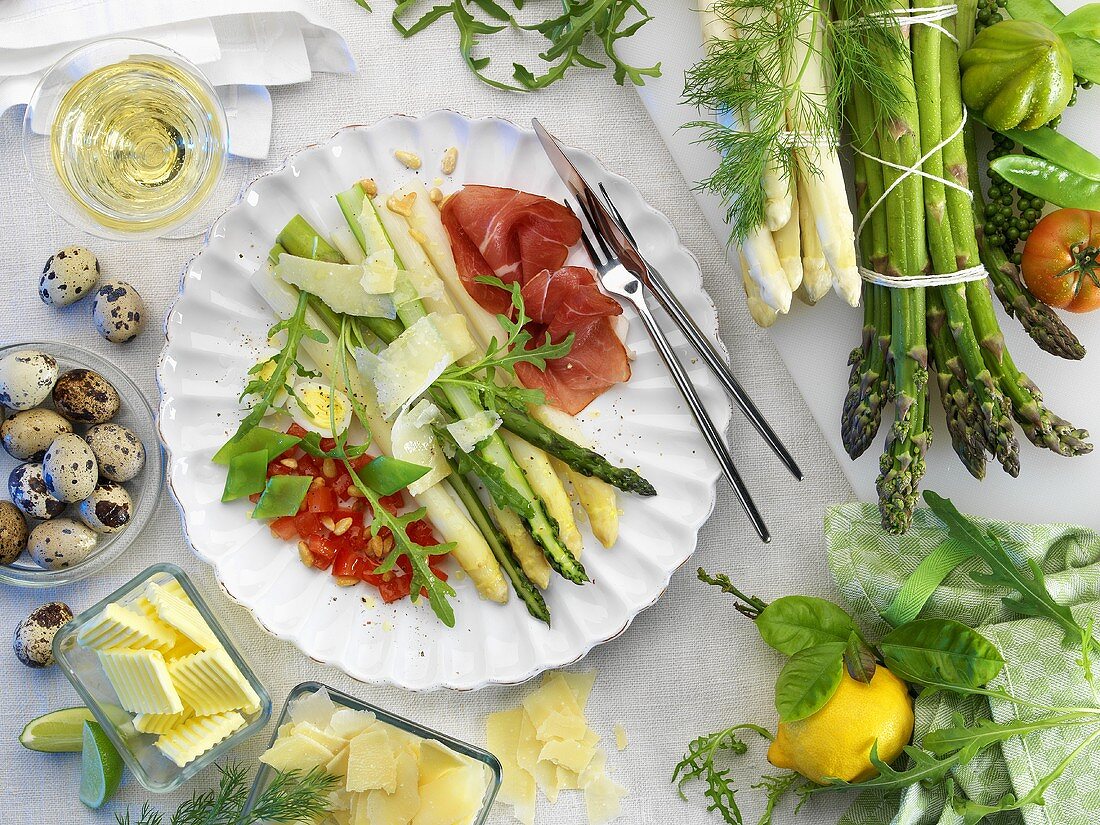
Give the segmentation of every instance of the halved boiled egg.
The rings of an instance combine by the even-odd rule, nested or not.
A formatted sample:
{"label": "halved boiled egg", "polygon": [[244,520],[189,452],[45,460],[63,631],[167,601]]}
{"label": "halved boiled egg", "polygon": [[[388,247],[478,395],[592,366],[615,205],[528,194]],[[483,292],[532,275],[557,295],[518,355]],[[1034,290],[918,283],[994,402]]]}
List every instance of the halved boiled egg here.
{"label": "halved boiled egg", "polygon": [[334,417],[337,433],[346,431],[350,424],[352,411],[350,402],[346,394],[338,390],[333,390],[327,385],[314,381],[299,381],[294,388],[294,396],[288,401],[287,408],[294,422],[306,429],[326,437],[334,437],[331,424]]}
{"label": "halved boiled egg", "polygon": [[[277,366],[275,357],[261,363],[258,370],[250,374],[249,379],[258,379],[267,382],[273,377]],[[285,406],[289,396],[288,390],[291,385],[288,379],[285,386],[278,391],[275,396],[264,417],[272,415],[278,412]]]}

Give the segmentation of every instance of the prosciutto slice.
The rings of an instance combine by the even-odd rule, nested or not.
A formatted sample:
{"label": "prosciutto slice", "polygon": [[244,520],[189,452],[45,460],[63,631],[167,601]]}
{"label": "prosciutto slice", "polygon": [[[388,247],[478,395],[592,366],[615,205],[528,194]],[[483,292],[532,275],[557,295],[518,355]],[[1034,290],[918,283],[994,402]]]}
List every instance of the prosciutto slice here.
{"label": "prosciutto slice", "polygon": [[528,364],[517,365],[517,375],[527,387],[543,389],[549,403],[575,415],[611,385],[630,379],[628,356],[609,319],[623,312],[618,302],[600,292],[591,269],[564,265],[570,248],[580,240],[581,225],[569,209],[546,198],[511,189],[470,184],[444,202],[442,216],[462,282],[469,293],[485,310],[502,315],[511,311],[510,295],[497,288],[476,282],[477,276],[493,274],[507,283],[520,283],[530,323],[528,330],[539,344],[549,335],[556,344],[573,332],[575,338],[570,354],[549,362],[544,372]]}
{"label": "prosciutto slice", "polygon": [[609,319],[623,312],[619,303],[601,292],[596,285],[592,271],[586,268],[571,266],[554,271],[544,270],[526,283],[522,290],[527,312],[533,320],[528,328],[535,342],[541,343],[548,334],[553,343],[561,342],[572,332],[576,337],[568,355],[548,362],[545,372],[525,362],[516,366],[517,375],[526,386],[544,389],[549,403],[571,414],[578,413],[613,384],[628,381],[631,373],[626,351]]}

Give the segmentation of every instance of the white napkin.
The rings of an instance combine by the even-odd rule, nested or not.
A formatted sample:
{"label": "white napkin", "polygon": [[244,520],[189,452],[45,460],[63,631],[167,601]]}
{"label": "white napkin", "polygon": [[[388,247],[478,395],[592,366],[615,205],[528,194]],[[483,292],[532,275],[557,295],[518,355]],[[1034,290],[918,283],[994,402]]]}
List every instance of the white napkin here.
{"label": "white napkin", "polygon": [[41,75],[60,58],[85,42],[114,35],[152,40],[180,52],[202,69],[217,90],[228,115],[231,153],[250,158],[266,158],[271,138],[271,102],[266,86],[308,81],[314,71],[345,73],[355,71],[355,62],[344,39],[304,0],[107,0],[8,0],[0,6],[0,111],[28,102]]}

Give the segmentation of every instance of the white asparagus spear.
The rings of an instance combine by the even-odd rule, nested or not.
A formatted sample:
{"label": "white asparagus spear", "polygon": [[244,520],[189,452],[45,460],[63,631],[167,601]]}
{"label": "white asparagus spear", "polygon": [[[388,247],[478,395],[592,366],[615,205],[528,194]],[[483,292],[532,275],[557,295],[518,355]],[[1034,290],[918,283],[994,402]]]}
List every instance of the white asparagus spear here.
{"label": "white asparagus spear", "polygon": [[[748,265],[745,270],[758,287],[759,298],[773,309],[781,313],[789,311],[792,295],[791,287],[779,259],[771,233],[767,226],[761,226],[749,233],[740,243]],[[736,35],[729,21],[717,16],[711,7],[700,11],[704,41],[709,46],[717,41],[733,39]],[[761,183],[767,193],[770,188],[774,194],[777,188],[770,163]],[[777,228],[786,224],[792,214],[788,203],[786,215],[788,219],[780,221],[782,209],[772,205],[772,220]],[[731,113],[716,113],[716,117],[728,128],[736,128],[737,124],[732,123]],[[789,181],[781,186],[786,196],[790,198],[791,190]],[[751,122],[740,113],[743,128],[751,128]]]}
{"label": "white asparagus spear", "polygon": [[784,226],[772,232],[773,239],[779,260],[792,290],[798,290],[804,278],[800,237],[800,225],[798,217],[798,196],[794,193],[792,201],[793,214]]}
{"label": "white asparagus spear", "polygon": [[511,510],[499,507],[490,501],[490,509],[494,518],[508,542],[518,563],[531,582],[541,589],[546,589],[549,585],[552,569],[543,551],[537,545],[519,516]]}
{"label": "white asparagus spear", "polygon": [[[509,588],[495,559],[483,536],[460,505],[449,495],[440,483],[417,495],[416,500],[425,509],[430,520],[448,542],[453,542],[454,546],[450,554],[469,576],[483,598],[500,603],[508,602]],[[363,407],[367,415],[373,441],[384,454],[392,455],[391,426],[382,416],[373,393],[360,380],[357,370],[349,370],[350,390]],[[276,279],[266,266],[252,274],[251,284],[279,317],[289,317],[297,302],[297,292]],[[307,320],[310,325],[325,332],[330,341],[325,345],[304,337],[301,345],[319,369],[342,379],[341,372],[335,371],[335,334],[313,310],[307,310]]]}
{"label": "white asparagus spear", "polygon": [[798,293],[799,297],[808,304],[814,305],[829,292],[832,286],[832,274],[822,249],[815,220],[807,200],[799,200],[799,218],[801,226],[801,238],[803,273],[803,281]]}
{"label": "white asparagus spear", "polygon": [[[838,294],[852,306],[860,304],[861,279],[857,268],[853,217],[849,205],[835,141],[830,141],[828,136],[806,134],[808,138],[797,149],[796,156],[799,162],[798,187],[800,198],[806,200],[814,216],[822,249],[831,269],[833,285]],[[802,113],[802,106],[827,106],[826,80],[821,59],[823,29],[818,15],[808,14],[799,23],[799,36],[794,39],[793,64],[801,66],[801,92],[805,102],[796,107],[793,114],[795,131],[808,133],[813,126]]]}
{"label": "white asparagus spear", "polygon": [[[429,257],[436,273],[442,278],[447,295],[467,319],[474,337],[484,347],[490,339],[504,340],[505,334],[497,318],[479,305],[468,293],[461,281],[451,249],[449,239],[438,209],[428,198],[423,197],[423,188],[409,185],[397,191],[400,197],[415,189],[419,193],[413,204],[408,223],[424,239],[419,241],[420,253]],[[559,478],[568,478],[582,507],[588,515],[594,536],[606,547],[613,546],[618,534],[618,509],[615,489],[602,480],[587,477],[558,462],[551,462]],[[529,412],[543,424],[577,443],[586,443],[583,434],[573,417],[546,405],[529,407]],[[571,510],[568,515],[551,513],[558,521],[563,532],[578,531]],[[415,255],[417,250],[410,250],[409,255]],[[406,232],[405,236],[412,240],[411,234]],[[539,450],[535,456],[546,454]]]}
{"label": "white asparagus spear", "polygon": [[740,266],[742,277],[742,282],[750,315],[758,326],[765,328],[772,326],[777,318],[777,312],[762,299],[758,285],[749,275],[749,264],[742,250],[740,257]]}

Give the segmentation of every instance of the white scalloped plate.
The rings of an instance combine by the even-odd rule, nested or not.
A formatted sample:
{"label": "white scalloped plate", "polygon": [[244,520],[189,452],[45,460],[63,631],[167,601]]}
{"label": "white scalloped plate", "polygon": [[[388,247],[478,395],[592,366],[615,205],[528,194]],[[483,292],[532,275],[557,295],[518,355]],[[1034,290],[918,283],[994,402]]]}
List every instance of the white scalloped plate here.
{"label": "white scalloped plate", "polygon": [[[665,591],[671,575],[694,552],[698,530],[713,509],[718,468],[639,323],[632,318],[628,344],[637,354],[631,381],[608,392],[583,413],[582,424],[610,459],[639,469],[659,490],[654,498],[621,495],[621,535],[616,547],[607,551],[586,531],[583,561],[593,581],[581,587],[556,578],[545,595],[554,621],[550,628],[530,618],[518,598],[503,606],[482,601],[467,578],[455,582],[457,626],[448,630],[437,621],[425,603],[384,605],[365,587],[339,588],[328,574],[303,567],[292,544],[275,539],[264,524],[248,520],[248,503],[221,504],[219,500],[225,472],[209,460],[243,416],[236,399],[274,318],[249,283],[250,274],[263,265],[276,233],[298,212],[326,232],[343,220],[332,195],[360,178],[372,176],[386,192],[415,175],[393,158],[395,149],[414,151],[425,160],[420,176],[432,186],[445,148],[458,147],[459,168],[441,187],[450,192],[467,182],[510,186],[561,200],[566,194],[531,131],[497,118],[469,119],[449,111],[437,111],[420,118],[393,116],[368,127],[346,127],[329,140],[293,155],[281,169],[254,182],[210,230],[204,250],[184,269],[178,300],[166,320],[166,345],[156,372],[161,392],[159,427],[168,455],[167,483],[181,511],[185,535],[197,554],[212,565],[227,594],[250,610],[263,627],[318,661],[338,667],[356,679],[420,690],[477,688],[490,683],[515,683],[582,658],[593,646],[617,636]],[[708,334],[717,335],[717,313],[702,287],[698,263],[679,242],[668,220],[646,205],[631,183],[604,170],[591,155],[573,149],[569,155],[590,181],[603,181],[652,262],[675,284],[682,301]],[[720,428],[728,423],[731,408],[711,375],[691,357],[691,374]],[[678,335],[672,338],[686,359],[692,356]]]}

